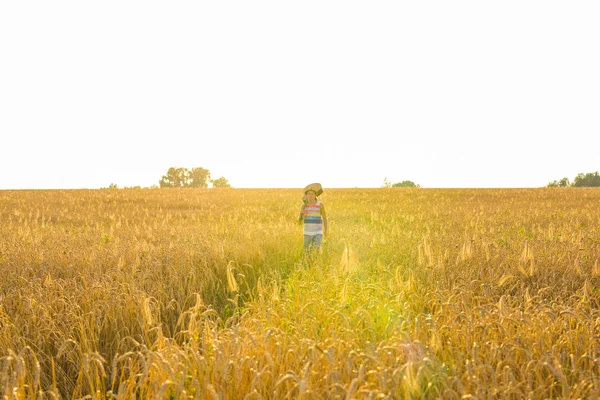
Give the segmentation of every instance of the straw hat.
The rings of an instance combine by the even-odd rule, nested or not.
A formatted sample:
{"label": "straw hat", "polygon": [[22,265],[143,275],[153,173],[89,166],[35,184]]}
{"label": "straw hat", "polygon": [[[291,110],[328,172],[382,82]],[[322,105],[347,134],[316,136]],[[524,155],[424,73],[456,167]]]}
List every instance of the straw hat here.
{"label": "straw hat", "polygon": [[321,184],[319,183],[311,183],[304,188],[304,194],[305,194],[310,190],[311,190],[316,193],[315,194],[316,196],[320,196],[323,192],[323,188]]}

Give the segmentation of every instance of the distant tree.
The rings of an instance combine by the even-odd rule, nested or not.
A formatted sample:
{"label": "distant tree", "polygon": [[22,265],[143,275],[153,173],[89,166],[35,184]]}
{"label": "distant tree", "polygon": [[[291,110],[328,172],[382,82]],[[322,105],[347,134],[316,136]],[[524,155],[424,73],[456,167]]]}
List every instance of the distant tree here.
{"label": "distant tree", "polygon": [[185,168],[178,168],[172,167],[167,170],[167,175],[163,175],[159,182],[160,188],[207,188],[210,181],[211,183],[210,175],[210,171],[201,167],[193,168],[189,170]]}
{"label": "distant tree", "polygon": [[598,171],[592,173],[587,173],[585,174],[581,173],[576,176],[572,184],[573,187],[600,187],[600,176]]}
{"label": "distant tree", "polygon": [[118,185],[114,183],[110,183],[108,188],[111,189],[117,189],[118,187]]}
{"label": "distant tree", "polygon": [[547,187],[566,187],[570,186],[569,178],[565,177],[558,181],[556,181],[556,180],[549,183],[548,183]]}
{"label": "distant tree", "polygon": [[199,167],[197,168],[192,168],[192,170],[187,172],[187,177],[188,179],[186,183],[186,187],[200,188],[204,188],[208,187],[208,183],[210,180],[210,174],[209,170]]}
{"label": "distant tree", "polygon": [[221,177],[219,178],[211,181],[213,186],[213,188],[226,188],[231,187],[231,186],[228,181],[225,177]]}
{"label": "distant tree", "polygon": [[161,188],[176,188],[183,187],[187,186],[188,178],[189,173],[187,169],[183,168],[178,168],[172,167],[168,169],[167,174],[160,179],[159,184]]}
{"label": "distant tree", "polygon": [[389,181],[387,177],[384,178],[383,186],[381,187],[388,188],[392,187],[392,183]]}
{"label": "distant tree", "polygon": [[401,182],[392,184],[391,187],[408,187],[417,188],[421,186],[419,185],[414,183],[414,182],[407,180]]}

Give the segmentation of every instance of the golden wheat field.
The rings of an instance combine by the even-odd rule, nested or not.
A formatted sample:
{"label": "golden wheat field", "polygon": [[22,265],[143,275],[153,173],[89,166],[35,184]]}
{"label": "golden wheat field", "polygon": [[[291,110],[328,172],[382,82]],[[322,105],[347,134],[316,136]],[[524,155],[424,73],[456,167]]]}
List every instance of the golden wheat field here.
{"label": "golden wheat field", "polygon": [[6,399],[53,398],[261,399],[598,398],[600,389],[600,189],[330,189],[321,198],[328,210],[330,233],[321,253],[313,261],[303,258],[302,227],[296,222],[302,191],[277,189],[172,189],[37,191],[0,191],[0,392]]}

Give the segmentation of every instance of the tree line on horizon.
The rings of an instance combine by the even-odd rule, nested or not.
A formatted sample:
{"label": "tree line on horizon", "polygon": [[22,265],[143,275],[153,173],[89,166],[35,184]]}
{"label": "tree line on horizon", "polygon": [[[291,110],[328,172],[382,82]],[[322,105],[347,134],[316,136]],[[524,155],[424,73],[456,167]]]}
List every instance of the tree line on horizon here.
{"label": "tree line on horizon", "polygon": [[[213,188],[226,188],[231,187],[228,180],[222,176],[216,179],[211,179],[210,170],[200,167],[190,169],[178,167],[170,167],[165,175],[163,175],[159,181],[159,188],[208,188],[210,182]],[[600,171],[590,173],[580,173],[571,181],[567,177],[547,183],[546,187],[600,187]],[[420,188],[420,185],[408,180],[393,183],[385,177],[383,187],[387,188],[398,187],[405,187]],[[109,188],[114,189],[119,187],[115,184],[110,184]]]}
{"label": "tree line on horizon", "polygon": [[547,187],[600,187],[600,175],[598,171],[592,173],[579,173],[574,179],[571,183],[567,177],[561,178],[563,179],[553,181],[547,184]]}

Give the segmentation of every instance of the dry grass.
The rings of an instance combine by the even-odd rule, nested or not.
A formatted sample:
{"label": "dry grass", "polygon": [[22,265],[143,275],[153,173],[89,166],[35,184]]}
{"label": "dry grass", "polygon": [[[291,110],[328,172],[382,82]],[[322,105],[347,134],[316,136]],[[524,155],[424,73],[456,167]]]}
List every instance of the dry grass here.
{"label": "dry grass", "polygon": [[178,190],[0,191],[0,393],[6,398],[187,398],[239,399],[304,398],[597,398],[600,393],[600,266],[600,190],[580,189],[482,190],[437,190],[415,189],[329,190],[325,196],[332,233],[322,255],[311,265],[302,259],[301,227],[294,222],[300,204],[297,190]]}

